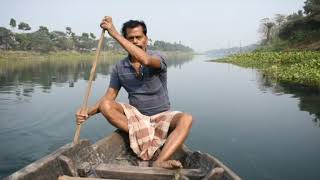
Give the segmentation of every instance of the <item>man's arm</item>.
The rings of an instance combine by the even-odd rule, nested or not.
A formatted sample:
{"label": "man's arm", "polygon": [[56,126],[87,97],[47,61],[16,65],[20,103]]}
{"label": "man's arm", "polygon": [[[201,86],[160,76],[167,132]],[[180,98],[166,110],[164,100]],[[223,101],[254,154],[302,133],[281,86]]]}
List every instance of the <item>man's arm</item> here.
{"label": "man's arm", "polygon": [[115,100],[118,94],[119,90],[117,90],[113,88],[109,87],[106,92],[105,95],[101,98],[100,99],[94,106],[89,109],[85,109],[81,108],[78,110],[76,114],[76,118],[77,124],[80,124],[87,120],[90,117],[100,112],[99,107],[101,103],[104,99],[113,100]]}
{"label": "man's arm", "polygon": [[105,17],[100,25],[103,29],[107,30],[110,36],[114,38],[133,58],[137,60],[142,64],[145,66],[148,66],[153,68],[157,68],[157,69],[161,68],[161,63],[159,57],[153,56],[148,55],[145,51],[135,45],[122,36],[116,29],[113,24],[112,19],[113,18],[106,16],[108,17]]}
{"label": "man's arm", "polygon": [[88,115],[90,116],[94,115],[98,113],[100,113],[99,108],[101,102],[106,99],[109,100],[115,100],[118,94],[119,90],[117,90],[113,88],[109,87],[106,92],[104,96],[101,98],[100,99],[93,107],[88,110]]}

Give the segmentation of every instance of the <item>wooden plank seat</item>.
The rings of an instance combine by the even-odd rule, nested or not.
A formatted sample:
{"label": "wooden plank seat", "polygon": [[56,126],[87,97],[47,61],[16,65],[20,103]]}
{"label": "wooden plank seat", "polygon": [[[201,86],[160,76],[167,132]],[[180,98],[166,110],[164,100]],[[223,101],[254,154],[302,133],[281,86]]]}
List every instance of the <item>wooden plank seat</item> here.
{"label": "wooden plank seat", "polygon": [[[174,179],[178,178],[179,179],[184,176],[189,178],[192,179],[201,179],[206,176],[206,173],[204,172],[200,169],[179,169],[173,170],[165,169],[157,167],[149,167],[129,166],[131,165],[125,166],[114,164],[108,164],[102,163],[93,169],[94,173],[97,177],[103,178],[107,178],[130,179],[145,179],[143,180],[152,179],[160,179],[158,180],[167,179]],[[88,172],[88,167],[89,166],[84,165],[79,168],[78,169],[78,174],[80,175],[87,176],[92,174],[87,174]],[[88,165],[88,163],[84,163],[86,164]]]}

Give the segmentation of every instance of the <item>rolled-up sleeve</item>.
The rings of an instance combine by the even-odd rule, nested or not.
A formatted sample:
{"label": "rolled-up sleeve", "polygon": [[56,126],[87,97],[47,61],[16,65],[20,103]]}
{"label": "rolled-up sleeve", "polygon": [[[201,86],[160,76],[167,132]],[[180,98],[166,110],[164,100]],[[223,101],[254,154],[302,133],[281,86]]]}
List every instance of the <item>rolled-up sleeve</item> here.
{"label": "rolled-up sleeve", "polygon": [[156,52],[152,55],[159,58],[160,60],[160,67],[159,71],[164,72],[168,71],[167,70],[167,57],[164,55],[158,52]]}
{"label": "rolled-up sleeve", "polygon": [[114,88],[112,89],[120,90],[121,86],[121,85],[118,73],[117,65],[113,65],[115,66],[112,69],[111,76],[110,74],[110,79],[109,88]]}

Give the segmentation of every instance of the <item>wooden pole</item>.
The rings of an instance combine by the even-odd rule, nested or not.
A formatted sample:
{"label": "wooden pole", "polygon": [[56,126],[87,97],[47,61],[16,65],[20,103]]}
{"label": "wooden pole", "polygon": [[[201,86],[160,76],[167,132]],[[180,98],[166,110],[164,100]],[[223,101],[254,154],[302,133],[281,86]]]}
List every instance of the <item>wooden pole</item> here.
{"label": "wooden pole", "polygon": [[[82,109],[87,109],[88,105],[88,101],[91,91],[92,83],[95,73],[98,60],[100,55],[100,51],[103,43],[104,38],[105,30],[102,30],[102,32],[99,40],[98,47],[96,51],[95,59],[94,59],[90,74],[88,85],[86,90],[86,94],[85,94],[83,102]],[[73,140],[73,144],[78,144],[80,139],[81,124],[79,125],[77,124],[75,135]]]}

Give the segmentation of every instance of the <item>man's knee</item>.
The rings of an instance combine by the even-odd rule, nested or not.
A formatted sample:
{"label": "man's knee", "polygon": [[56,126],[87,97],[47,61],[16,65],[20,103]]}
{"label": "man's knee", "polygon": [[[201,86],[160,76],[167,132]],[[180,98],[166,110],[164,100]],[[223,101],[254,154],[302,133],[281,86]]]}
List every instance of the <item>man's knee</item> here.
{"label": "man's knee", "polygon": [[112,100],[104,99],[100,102],[99,106],[99,110],[102,112],[107,112],[112,109],[114,105],[114,101]]}
{"label": "man's knee", "polygon": [[185,128],[190,129],[192,125],[193,121],[193,119],[192,115],[191,115],[187,113],[182,113],[179,124]]}

